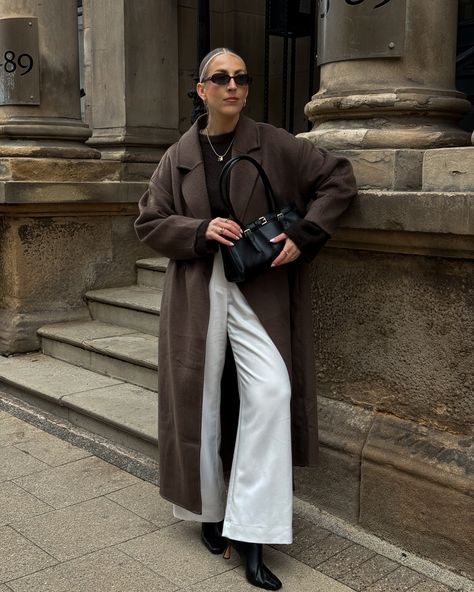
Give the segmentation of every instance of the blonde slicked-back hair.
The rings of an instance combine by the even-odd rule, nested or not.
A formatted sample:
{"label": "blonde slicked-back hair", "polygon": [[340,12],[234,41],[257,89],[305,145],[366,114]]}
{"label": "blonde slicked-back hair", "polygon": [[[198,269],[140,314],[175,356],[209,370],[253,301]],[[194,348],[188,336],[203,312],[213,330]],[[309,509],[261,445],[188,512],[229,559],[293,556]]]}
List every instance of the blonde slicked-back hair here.
{"label": "blonde slicked-back hair", "polygon": [[209,66],[212,60],[219,55],[224,54],[230,54],[235,56],[241,60],[245,63],[242,57],[234,51],[228,48],[221,47],[213,50],[206,55],[201,62],[199,69],[199,82],[203,82],[206,77]]}

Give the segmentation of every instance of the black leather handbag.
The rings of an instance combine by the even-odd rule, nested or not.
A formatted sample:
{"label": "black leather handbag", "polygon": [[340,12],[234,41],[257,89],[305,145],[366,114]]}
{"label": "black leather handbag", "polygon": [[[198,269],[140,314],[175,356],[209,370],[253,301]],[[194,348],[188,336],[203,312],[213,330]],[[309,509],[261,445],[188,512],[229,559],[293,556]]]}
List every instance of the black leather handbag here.
{"label": "black leather handbag", "polygon": [[[273,261],[284,248],[284,240],[277,243],[271,243],[270,239],[284,232],[295,222],[302,219],[294,204],[287,205],[283,208],[279,208],[269,180],[262,166],[249,155],[241,155],[232,158],[225,165],[220,175],[219,184],[221,196],[229,211],[231,218],[239,224],[243,232],[242,238],[236,241],[232,247],[220,245],[223,261],[225,274],[228,281],[240,283],[253,278],[265,270],[269,269]],[[255,166],[264,185],[268,208],[268,213],[247,224],[243,224],[236,216],[229,197],[229,179],[232,168],[239,162],[244,160],[248,161]]]}

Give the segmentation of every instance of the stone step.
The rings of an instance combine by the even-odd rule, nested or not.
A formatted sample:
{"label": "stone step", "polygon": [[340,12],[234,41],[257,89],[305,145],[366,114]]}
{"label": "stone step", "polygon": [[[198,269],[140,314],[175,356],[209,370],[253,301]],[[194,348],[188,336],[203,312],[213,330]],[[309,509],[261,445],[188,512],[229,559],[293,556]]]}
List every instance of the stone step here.
{"label": "stone step", "polygon": [[147,389],[157,391],[157,372],[158,338],[152,335],[138,332],[133,329],[118,326],[97,321],[75,321],[44,326],[39,329],[38,333],[41,337],[41,345],[43,353],[50,356],[98,373],[120,379]]}
{"label": "stone step", "polygon": [[158,396],[156,392],[76,366],[40,353],[15,356],[8,358],[0,357],[0,389],[34,406],[39,407],[78,426],[128,448],[157,459],[158,455],[157,424],[157,410]]}
{"label": "stone step", "polygon": [[112,288],[90,291],[86,293],[86,297],[92,318],[103,322],[133,329],[145,333],[157,336],[159,327],[159,317],[162,293],[160,289],[144,286],[131,286],[122,288]]}
{"label": "stone step", "polygon": [[137,274],[137,281],[138,285],[158,288],[162,289],[164,284],[165,274],[167,267],[168,259],[164,257],[159,257],[153,258],[139,260],[136,262]]}

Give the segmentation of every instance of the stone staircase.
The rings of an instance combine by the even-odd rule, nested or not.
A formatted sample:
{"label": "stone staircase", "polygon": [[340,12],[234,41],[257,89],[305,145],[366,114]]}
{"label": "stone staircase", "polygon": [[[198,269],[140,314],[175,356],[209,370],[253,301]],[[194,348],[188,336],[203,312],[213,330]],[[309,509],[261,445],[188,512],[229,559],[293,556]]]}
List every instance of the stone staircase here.
{"label": "stone staircase", "polygon": [[157,443],[157,367],[159,318],[162,289],[167,263],[165,258],[137,260],[137,284],[129,287],[94,290],[85,295],[91,318],[87,321],[76,321],[47,325],[38,330],[42,346],[40,352],[0,359],[0,389],[31,404],[111,441],[156,459],[158,454]]}

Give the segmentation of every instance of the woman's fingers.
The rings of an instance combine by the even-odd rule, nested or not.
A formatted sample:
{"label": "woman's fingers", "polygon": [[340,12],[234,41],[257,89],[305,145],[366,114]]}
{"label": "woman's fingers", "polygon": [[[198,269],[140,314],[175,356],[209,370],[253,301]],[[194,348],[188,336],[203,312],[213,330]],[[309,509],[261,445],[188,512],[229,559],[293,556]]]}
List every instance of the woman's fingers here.
{"label": "woman's fingers", "polygon": [[271,239],[270,238],[270,242],[275,243],[280,242],[283,240],[287,239],[287,235],[284,233],[282,233],[278,235]]}
{"label": "woman's fingers", "polygon": [[233,246],[232,240],[240,240],[242,233],[240,226],[235,221],[218,217],[211,220],[206,231],[206,238],[209,240],[215,240],[220,243],[229,246]]}
{"label": "woman's fingers", "polygon": [[[271,266],[272,267],[290,263],[298,258],[301,252],[294,242],[290,239],[286,238],[285,244],[280,254],[276,257]],[[278,237],[275,237],[271,242],[277,242]],[[281,236],[287,236],[285,235],[278,235]]]}

